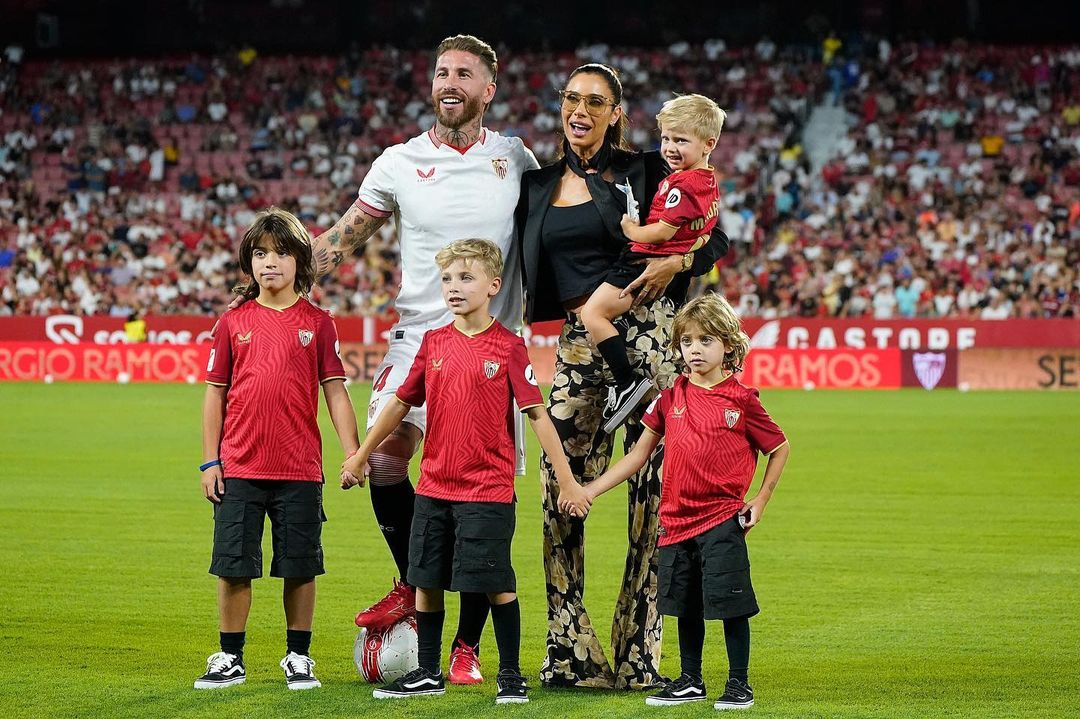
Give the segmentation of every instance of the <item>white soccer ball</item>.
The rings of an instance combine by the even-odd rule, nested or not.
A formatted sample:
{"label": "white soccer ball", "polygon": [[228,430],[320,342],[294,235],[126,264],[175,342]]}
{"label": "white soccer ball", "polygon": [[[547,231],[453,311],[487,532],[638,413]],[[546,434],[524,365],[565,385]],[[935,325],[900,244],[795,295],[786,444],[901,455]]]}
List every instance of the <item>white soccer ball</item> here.
{"label": "white soccer ball", "polygon": [[54,382],[54,378],[53,375],[49,374],[45,374],[43,378],[44,383],[48,384],[52,384]]}
{"label": "white soccer ball", "polygon": [[197,380],[197,377],[193,374],[188,374],[185,379],[188,384],[195,384]]}
{"label": "white soccer ball", "polygon": [[803,388],[806,391],[811,391],[815,389],[815,385],[812,381],[808,381],[804,383]]}
{"label": "white soccer ball", "polygon": [[360,629],[354,647],[354,661],[361,677],[371,683],[382,683],[394,681],[418,667],[418,638],[415,621],[412,617],[407,617],[386,628],[379,630]]}
{"label": "white soccer ball", "polygon": [[967,382],[960,382],[958,385],[958,390],[961,392],[968,392],[970,389],[970,384]]}
{"label": "white soccer ball", "polygon": [[130,376],[127,372],[121,371],[116,375],[116,381],[121,384],[127,384],[130,380]]}

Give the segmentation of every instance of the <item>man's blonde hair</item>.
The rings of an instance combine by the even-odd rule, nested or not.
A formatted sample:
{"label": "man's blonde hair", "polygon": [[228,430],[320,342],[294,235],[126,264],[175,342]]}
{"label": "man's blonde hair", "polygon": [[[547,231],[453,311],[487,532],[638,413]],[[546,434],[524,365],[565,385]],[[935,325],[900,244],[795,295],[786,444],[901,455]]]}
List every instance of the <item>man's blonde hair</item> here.
{"label": "man's blonde hair", "polygon": [[664,103],[656,118],[662,130],[670,131],[677,129],[689,132],[702,140],[719,137],[727,114],[713,100],[698,94],[679,95]]}
{"label": "man's blonde hair", "polygon": [[456,261],[461,260],[467,263],[476,262],[489,278],[493,279],[501,277],[503,266],[503,254],[497,245],[490,240],[482,239],[463,239],[454,242],[444,248],[437,253],[435,260],[440,269],[444,270]]}
{"label": "man's blonde hair", "polygon": [[750,347],[750,339],[741,329],[741,320],[726,299],[717,293],[709,292],[686,304],[676,315],[672,323],[671,340],[673,349],[681,361],[680,341],[683,335],[687,333],[690,325],[696,325],[703,334],[712,336],[723,342],[727,350],[723,359],[723,366],[732,371],[741,371]]}

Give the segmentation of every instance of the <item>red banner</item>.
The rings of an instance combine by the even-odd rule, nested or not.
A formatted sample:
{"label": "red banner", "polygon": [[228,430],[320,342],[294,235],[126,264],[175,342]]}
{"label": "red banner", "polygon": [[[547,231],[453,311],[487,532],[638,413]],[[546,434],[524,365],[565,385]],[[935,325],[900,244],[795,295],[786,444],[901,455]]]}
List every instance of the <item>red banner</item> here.
{"label": "red banner", "polygon": [[876,350],[805,350],[762,349],[750,351],[741,380],[746,384],[761,388],[799,388],[808,389],[823,388],[846,389],[895,389],[901,386],[900,352],[894,349]]}
{"label": "red banner", "polygon": [[204,380],[210,345],[189,345],[167,346],[145,344],[100,346],[86,343],[74,345],[62,345],[46,342],[31,343],[13,342],[0,342],[0,380],[42,381],[177,382],[198,382]]}
{"label": "red banner", "polygon": [[[777,320],[747,318],[743,325],[756,348],[819,349],[897,349],[926,351],[963,350],[974,348],[1049,347],[1080,348],[1080,320],[1054,319],[1024,320],[936,320],[810,319],[788,318]],[[124,344],[123,317],[56,315],[48,317],[0,317],[0,341],[114,344]],[[203,316],[148,316],[146,322],[150,344],[198,344],[207,342],[216,318]],[[341,340],[371,345],[385,343],[392,321],[358,317],[334,317]],[[531,347],[552,347],[556,345],[562,322],[540,322],[525,330],[526,343]]]}
{"label": "red banner", "polygon": [[1080,347],[1080,320],[1070,319],[999,320],[923,319],[900,320],[848,319],[811,319],[789,318],[774,320],[746,318],[742,327],[751,337],[753,346],[759,348],[815,349],[888,349],[940,351],[950,349],[1030,347]]}

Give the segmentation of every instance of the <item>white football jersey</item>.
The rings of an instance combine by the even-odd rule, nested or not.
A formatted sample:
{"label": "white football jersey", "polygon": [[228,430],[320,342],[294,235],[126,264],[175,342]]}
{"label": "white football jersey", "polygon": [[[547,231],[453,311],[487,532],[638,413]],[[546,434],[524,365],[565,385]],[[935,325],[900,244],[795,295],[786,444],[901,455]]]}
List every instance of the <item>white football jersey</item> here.
{"label": "white football jersey", "polygon": [[373,163],[360,188],[356,205],[369,214],[385,218],[393,213],[399,235],[402,279],[395,305],[402,324],[450,323],[452,317],[442,299],[439,267],[435,264],[435,254],[455,240],[471,238],[489,239],[498,245],[504,254],[503,286],[492,302],[492,313],[503,325],[516,333],[522,326],[522,282],[514,219],[522,173],[539,166],[534,156],[518,137],[505,137],[483,128],[479,140],[462,152],[438,140],[433,130],[386,149]]}

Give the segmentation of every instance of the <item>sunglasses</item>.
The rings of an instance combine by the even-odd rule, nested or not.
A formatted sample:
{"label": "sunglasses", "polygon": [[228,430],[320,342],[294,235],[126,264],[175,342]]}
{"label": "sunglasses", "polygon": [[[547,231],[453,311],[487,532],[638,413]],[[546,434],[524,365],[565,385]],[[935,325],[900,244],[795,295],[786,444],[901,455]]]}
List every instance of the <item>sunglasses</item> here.
{"label": "sunglasses", "polygon": [[563,90],[558,93],[562,99],[562,105],[565,110],[573,111],[584,101],[586,110],[591,115],[597,116],[604,113],[606,108],[615,106],[616,103],[602,96],[593,94],[587,95],[583,95],[571,91]]}

